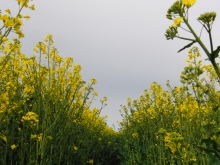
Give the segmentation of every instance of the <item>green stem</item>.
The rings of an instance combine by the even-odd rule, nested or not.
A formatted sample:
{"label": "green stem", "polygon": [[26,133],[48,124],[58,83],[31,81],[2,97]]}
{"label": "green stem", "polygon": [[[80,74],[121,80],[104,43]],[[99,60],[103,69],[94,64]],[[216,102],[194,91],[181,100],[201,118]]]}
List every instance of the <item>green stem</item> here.
{"label": "green stem", "polygon": [[194,31],[188,22],[189,21],[184,18],[186,17],[183,17],[183,19],[186,24],[192,33],[193,35],[196,39],[196,40],[200,45],[205,52],[209,58],[210,60],[211,58],[210,57],[210,53],[207,49],[203,43]]}
{"label": "green stem", "polygon": [[210,25],[208,23],[208,32],[210,41],[211,51],[213,54],[213,45],[212,38]]}
{"label": "green stem", "polygon": [[196,41],[194,39],[186,38],[178,36],[174,36],[177,38],[185,40],[194,41]]}
{"label": "green stem", "polygon": [[192,33],[196,40],[205,52],[206,53],[214,68],[216,73],[220,79],[220,72],[218,67],[214,58],[212,58],[210,53],[207,49],[206,47],[194,31],[188,22],[189,21],[184,18],[186,17],[183,17],[183,19],[186,24]]}
{"label": "green stem", "polygon": [[49,37],[48,46],[48,53],[47,54],[48,62],[49,76],[49,81],[48,86],[49,84],[49,90],[50,88],[51,78],[50,73],[51,69],[50,71],[50,42],[51,42]]}

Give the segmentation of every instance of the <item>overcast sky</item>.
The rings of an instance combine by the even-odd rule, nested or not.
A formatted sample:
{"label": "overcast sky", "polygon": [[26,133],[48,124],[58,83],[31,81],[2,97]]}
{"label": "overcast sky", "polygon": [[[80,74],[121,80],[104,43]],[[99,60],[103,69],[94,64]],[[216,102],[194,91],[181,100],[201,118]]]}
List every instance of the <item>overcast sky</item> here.
{"label": "overcast sky", "polygon": [[[74,57],[74,61],[82,66],[82,75],[84,80],[88,81],[92,78],[96,78],[98,83],[93,87],[100,93],[97,101],[93,103],[93,107],[99,108],[101,104],[99,102],[104,96],[108,97],[108,105],[103,109],[102,114],[108,116],[107,122],[110,126],[113,124],[117,125],[117,121],[121,121],[120,105],[126,105],[126,101],[128,97],[135,99],[139,97],[145,89],[149,89],[149,85],[153,82],[157,82],[166,89],[166,80],[170,80],[172,86],[180,85],[180,74],[186,64],[187,50],[177,54],[177,51],[189,42],[177,39],[167,41],[164,35],[165,31],[173,22],[165,17],[168,8],[176,1],[174,0],[159,0],[155,1],[151,0],[33,0],[32,3],[37,7],[35,11],[25,9],[22,13],[30,15],[31,19],[24,21],[25,25],[22,29],[26,37],[21,40],[23,47],[23,53],[29,56],[34,55],[33,48],[37,42],[43,41],[47,34],[52,34],[54,37],[55,45],[58,49],[62,57]],[[196,19],[201,14],[205,12],[214,11],[219,12],[220,0],[197,0],[198,2],[189,10],[190,21],[197,32],[200,32],[201,26]],[[18,8],[15,0],[0,0],[0,9],[3,11],[9,7],[14,16]],[[213,29],[214,48],[218,47],[220,35],[220,18],[217,16]],[[207,45],[208,43],[207,33],[204,30],[202,38]],[[204,59],[207,57],[203,54]]]}

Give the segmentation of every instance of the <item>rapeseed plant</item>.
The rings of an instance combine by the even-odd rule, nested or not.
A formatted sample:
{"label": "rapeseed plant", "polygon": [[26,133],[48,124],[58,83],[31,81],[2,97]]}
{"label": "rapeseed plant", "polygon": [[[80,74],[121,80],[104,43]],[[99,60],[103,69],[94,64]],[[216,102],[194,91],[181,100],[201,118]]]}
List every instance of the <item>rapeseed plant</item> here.
{"label": "rapeseed plant", "polygon": [[[149,90],[145,90],[143,95],[135,100],[128,99],[128,106],[122,106],[123,113],[122,115],[124,119],[121,123],[121,132],[125,142],[124,149],[120,152],[124,155],[122,164],[187,164],[201,164],[205,165],[212,164],[220,164],[219,147],[219,123],[219,106],[220,108],[218,85],[219,85],[220,73],[218,63],[216,63],[217,57],[219,57],[220,47],[215,50],[213,49],[212,34],[211,36],[212,25],[216,16],[216,12],[211,12],[200,15],[198,19],[209,34],[210,44],[210,52],[201,39],[195,32],[189,23],[189,17],[188,10],[197,2],[194,0],[178,0],[168,9],[166,17],[175,21],[166,31],[165,35],[168,40],[176,38],[192,41],[191,43],[179,50],[179,52],[190,47],[197,42],[207,55],[211,65],[204,65],[202,60],[199,59],[201,55],[198,47],[192,47],[188,52],[187,65],[181,74],[181,78],[182,86],[172,88],[168,80],[167,84],[169,91],[163,90],[161,86],[156,83],[152,83]],[[184,23],[195,39],[183,37],[179,35],[178,30]]]}
{"label": "rapeseed plant", "polygon": [[[90,107],[93,100],[99,93],[92,87],[98,82],[93,77],[87,84],[83,79],[81,73],[82,67],[78,64],[74,64],[74,58],[62,58],[54,44],[53,36],[49,33],[43,42],[38,42],[33,50],[39,55],[27,58],[21,51],[22,46],[19,40],[24,34],[21,29],[23,25],[22,19],[30,19],[29,15],[22,15],[21,11],[24,7],[35,11],[35,6],[28,0],[17,0],[19,10],[16,16],[12,16],[10,9],[6,9],[4,14],[0,14],[0,19],[3,23],[0,36],[0,51],[2,55],[0,59],[0,117],[1,121],[0,130],[0,164],[45,164],[49,165],[56,164],[88,164],[101,165],[124,164],[128,165],[135,164],[173,164],[192,165],[200,164],[205,165],[219,163],[220,129],[219,119],[220,95],[218,89],[220,74],[219,67],[215,60],[219,55],[220,46],[214,51],[212,40],[211,29],[216,16],[216,12],[211,12],[200,15],[198,19],[209,34],[210,42],[210,52],[200,38],[193,30],[188,21],[188,10],[197,2],[193,0],[178,0],[168,9],[166,17],[175,21],[167,30],[165,35],[168,40],[176,38],[193,41],[179,51],[190,47],[197,42],[207,55],[211,65],[204,65],[198,47],[192,47],[188,52],[187,65],[182,72],[180,78],[182,85],[172,88],[168,80],[167,85],[168,91],[154,81],[151,85],[149,90],[145,90],[139,98],[134,100],[127,98],[127,106],[122,106],[122,119],[120,130],[116,132],[106,124],[106,116],[101,117],[100,112],[106,106],[107,96],[100,100],[101,105],[100,109]],[[185,23],[195,39],[179,36],[178,30]],[[18,39],[8,40],[9,32],[16,32]]]}
{"label": "rapeseed plant", "polygon": [[[100,109],[94,108],[90,108],[92,101],[99,93],[93,89],[93,85],[97,83],[95,79],[91,79],[87,84],[82,78],[81,72],[82,68],[79,64],[73,64],[73,58],[62,58],[59,54],[58,50],[53,45],[53,36],[49,33],[44,41],[37,43],[34,50],[39,56],[26,57],[21,51],[22,45],[18,39],[8,40],[8,36],[10,32],[17,32],[18,38],[25,37],[20,28],[23,24],[22,19],[31,17],[21,15],[21,11],[24,7],[35,11],[35,6],[28,0],[18,0],[19,10],[17,15],[14,18],[10,9],[6,9],[6,14],[0,15],[0,21],[4,21],[1,30],[6,32],[0,35],[0,51],[2,55],[0,58],[0,115],[1,122],[0,129],[0,164],[91,164],[110,164],[116,160],[114,156],[117,150],[114,146],[117,139],[115,131],[106,125],[106,117],[101,117],[100,113],[103,107],[106,105],[107,97],[102,98]],[[43,58],[48,62],[43,65]]]}

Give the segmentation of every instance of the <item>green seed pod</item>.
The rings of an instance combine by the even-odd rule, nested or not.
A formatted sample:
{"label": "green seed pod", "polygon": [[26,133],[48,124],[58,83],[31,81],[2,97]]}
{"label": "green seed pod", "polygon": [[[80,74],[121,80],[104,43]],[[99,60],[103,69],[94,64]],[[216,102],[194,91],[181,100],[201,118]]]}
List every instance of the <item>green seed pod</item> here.
{"label": "green seed pod", "polygon": [[194,68],[192,64],[189,65],[189,69],[190,71],[194,70]]}
{"label": "green seed pod", "polygon": [[167,28],[165,35],[167,39],[167,40],[175,38],[176,34],[178,33],[177,28],[178,27],[172,27],[168,29]]}
{"label": "green seed pod", "polygon": [[181,74],[184,75],[187,73],[184,71],[182,71]]}
{"label": "green seed pod", "polygon": [[181,83],[185,84],[187,82],[185,80],[181,79],[181,81],[180,79]]}
{"label": "green seed pod", "polygon": [[198,71],[200,67],[198,64],[196,67],[195,65],[195,70],[197,70]]}
{"label": "green seed pod", "polygon": [[204,73],[202,72],[204,72],[202,68],[200,68],[198,70],[198,74],[200,75]]}
{"label": "green seed pod", "polygon": [[170,19],[171,21],[172,19],[172,15],[170,14],[166,14],[166,18]]}
{"label": "green seed pod", "polygon": [[201,124],[201,126],[207,126],[208,124],[208,122],[206,121],[202,121]]}
{"label": "green seed pod", "polygon": [[185,76],[183,75],[180,76],[181,79],[185,79]]}
{"label": "green seed pod", "polygon": [[198,20],[202,21],[204,24],[208,24],[214,21],[216,17],[216,13],[214,12],[207,12],[203,14],[201,14],[198,18]]}

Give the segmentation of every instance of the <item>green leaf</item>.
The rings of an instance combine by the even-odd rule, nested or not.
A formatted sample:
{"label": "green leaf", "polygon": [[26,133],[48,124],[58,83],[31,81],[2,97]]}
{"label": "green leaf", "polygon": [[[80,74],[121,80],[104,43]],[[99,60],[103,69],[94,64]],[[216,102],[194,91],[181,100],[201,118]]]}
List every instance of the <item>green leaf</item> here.
{"label": "green leaf", "polygon": [[209,154],[208,155],[209,163],[212,165],[219,165],[220,163],[219,159],[213,154],[211,153]]}
{"label": "green leaf", "polygon": [[209,137],[207,138],[205,138],[200,141],[203,143],[204,143],[209,146],[210,145],[214,145],[214,141]]}
{"label": "green leaf", "polygon": [[[195,145],[200,149],[201,149],[201,150],[206,152],[206,154],[211,155],[212,155],[214,156],[216,160],[218,160],[219,163],[220,161],[220,153],[219,155],[218,151],[211,149],[209,149]],[[214,154],[215,155],[213,155],[213,154]]]}
{"label": "green leaf", "polygon": [[219,156],[220,159],[220,154],[218,153],[220,150],[216,147],[219,147],[220,141],[219,137],[217,136],[216,140],[212,140],[210,137],[206,139],[202,139],[201,142],[207,144],[205,145],[210,146],[211,145],[216,153],[215,154]]}
{"label": "green leaf", "polygon": [[213,59],[217,58],[219,55],[218,55],[220,51],[220,46],[218,46],[216,50],[212,52],[211,57]]}
{"label": "green leaf", "polygon": [[216,112],[218,110],[219,106],[217,106],[213,108],[213,111]]}
{"label": "green leaf", "polygon": [[178,53],[185,49],[190,47],[191,46],[195,43],[197,42],[195,41],[192,42],[184,47],[178,51]]}

